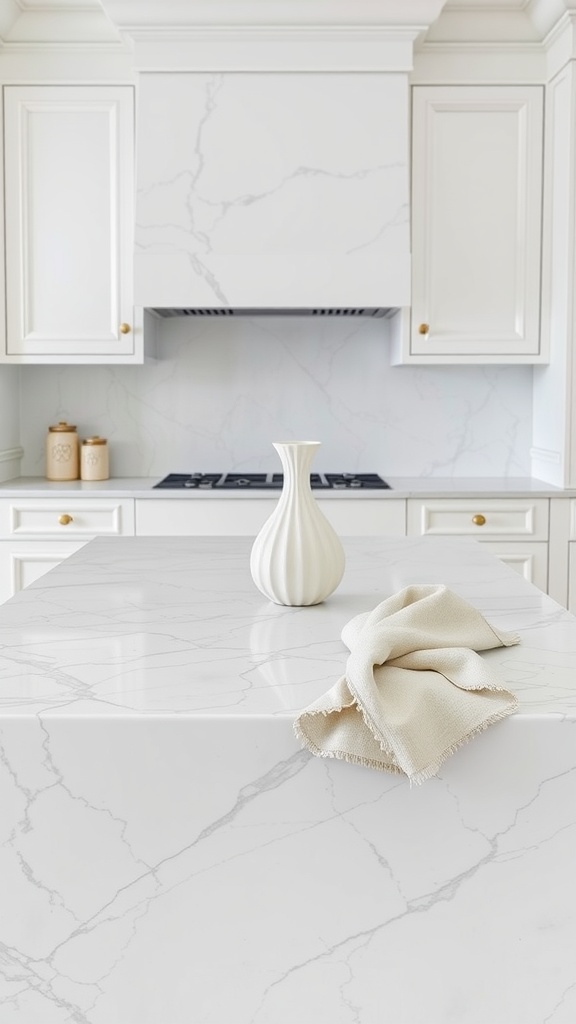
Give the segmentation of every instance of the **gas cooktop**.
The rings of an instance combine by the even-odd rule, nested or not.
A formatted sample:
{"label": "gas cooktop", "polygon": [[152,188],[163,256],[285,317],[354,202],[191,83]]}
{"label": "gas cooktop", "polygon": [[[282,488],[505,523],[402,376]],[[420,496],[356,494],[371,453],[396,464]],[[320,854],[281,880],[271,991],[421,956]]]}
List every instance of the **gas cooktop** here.
{"label": "gas cooktop", "polygon": [[[191,473],[189,474],[170,474],[153,487],[160,489],[196,489],[207,490],[218,489],[241,490],[249,489],[256,490],[281,490],[283,483],[283,473]],[[312,489],[390,489],[390,485],[377,474],[369,473],[314,473],[309,477]]]}

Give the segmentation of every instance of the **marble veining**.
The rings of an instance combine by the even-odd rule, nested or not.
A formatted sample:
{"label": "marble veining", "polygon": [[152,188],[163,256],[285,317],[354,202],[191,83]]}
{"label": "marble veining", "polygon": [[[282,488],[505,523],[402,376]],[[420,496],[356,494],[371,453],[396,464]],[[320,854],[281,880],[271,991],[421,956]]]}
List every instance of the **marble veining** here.
{"label": "marble veining", "polygon": [[135,367],[26,366],[21,369],[22,474],[33,476],[44,474],[44,447],[46,426],[63,418],[78,425],[80,436],[99,434],[108,438],[112,476],[164,476],[167,472],[270,471],[279,467],[271,442],[288,438],[312,438],[323,442],[317,461],[318,470],[379,472],[385,477],[416,477],[432,481],[441,478],[484,477],[515,478],[530,475],[532,369],[528,367],[409,367],[391,367],[386,321],[333,318],[305,319],[237,318],[162,321],[156,361]]}
{"label": "marble veining", "polygon": [[[98,538],[0,609],[0,978],[0,1024],[373,1024],[571,1024],[575,1010],[576,894],[572,880],[576,841],[576,619],[474,543],[430,539],[346,540],[347,568],[342,584],[325,604],[314,608],[281,608],[264,601],[249,579],[249,538]],[[426,786],[411,789],[404,779],[340,762],[315,759],[299,748],[292,730],[293,711],[330,686],[346,660],[339,629],[352,615],[414,581],[447,583],[501,628],[520,631],[520,646],[484,653],[520,700],[521,710],[464,746]]]}
{"label": "marble veining", "polygon": [[[366,288],[363,277],[370,276],[366,296],[378,280],[375,303],[398,306],[409,301],[408,116],[408,83],[405,74],[370,74],[278,73],[268,76],[263,90],[261,73],[141,74],[139,83],[138,188],[136,223],[136,300],[139,305],[315,305],[366,304],[367,298],[355,300],[345,290]],[[402,265],[394,301],[384,295]],[[386,123],[385,133],[374,132],[374,122]]]}
{"label": "marble veining", "polygon": [[4,715],[37,713],[75,716],[145,714],[271,715],[290,718],[342,673],[345,662],[340,630],[348,619],[411,583],[446,583],[502,629],[522,633],[519,647],[485,652],[483,656],[506,674],[502,682],[518,695],[523,712],[567,714],[576,709],[572,659],[576,656],[576,623],[572,615],[472,541],[445,541],[428,538],[385,538],[345,539],[346,569],[343,581],[329,600],[310,609],[276,606],[262,597],[250,578],[249,557],[252,538],[113,538],[98,538],[1,608],[0,706]]}

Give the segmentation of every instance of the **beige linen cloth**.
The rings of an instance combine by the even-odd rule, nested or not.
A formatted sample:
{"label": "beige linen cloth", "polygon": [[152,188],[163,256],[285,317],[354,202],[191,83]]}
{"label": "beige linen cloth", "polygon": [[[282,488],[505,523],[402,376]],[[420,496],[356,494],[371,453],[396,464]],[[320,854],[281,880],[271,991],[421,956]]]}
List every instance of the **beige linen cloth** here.
{"label": "beige linen cloth", "polygon": [[519,643],[518,635],[501,631],[488,624],[481,613],[443,585],[412,585],[377,605],[371,612],[355,616],[344,628],[341,637],[350,651],[344,676],[329,691],[305,709],[295,721],[295,734],[315,756],[335,757],[382,770],[405,773],[413,783],[420,783],[434,775],[447,757],[478,732],[515,711],[518,705],[514,695],[502,687],[489,665],[475,652]]}

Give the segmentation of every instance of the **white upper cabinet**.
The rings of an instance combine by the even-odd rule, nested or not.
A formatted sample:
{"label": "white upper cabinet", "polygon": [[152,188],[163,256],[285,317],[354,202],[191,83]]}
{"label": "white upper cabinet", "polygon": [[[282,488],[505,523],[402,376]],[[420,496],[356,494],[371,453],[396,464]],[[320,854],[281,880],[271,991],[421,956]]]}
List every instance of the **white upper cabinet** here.
{"label": "white upper cabinet", "polygon": [[426,363],[542,362],[547,358],[540,348],[540,309],[543,130],[543,89],[538,86],[425,86],[413,88],[412,219],[412,313],[402,361]]}
{"label": "white upper cabinet", "polygon": [[130,86],[38,86],[7,86],[4,90],[4,117],[7,338],[4,360],[11,362],[123,362],[142,361],[141,330],[135,329],[133,308],[134,128],[134,92]]}

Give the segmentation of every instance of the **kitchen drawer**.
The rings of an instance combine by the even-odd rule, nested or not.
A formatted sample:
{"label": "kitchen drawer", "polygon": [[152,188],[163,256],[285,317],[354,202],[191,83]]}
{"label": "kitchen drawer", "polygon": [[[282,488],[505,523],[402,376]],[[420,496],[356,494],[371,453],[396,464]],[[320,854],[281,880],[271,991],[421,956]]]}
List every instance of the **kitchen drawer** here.
{"label": "kitchen drawer", "polygon": [[407,531],[409,536],[451,536],[469,535],[481,541],[505,538],[520,538],[535,541],[548,541],[549,506],[548,499],[527,499],[440,499],[408,500]]}
{"label": "kitchen drawer", "polygon": [[0,603],[4,602],[26,587],[40,578],[70,555],[85,545],[86,541],[72,542],[43,541],[39,540],[25,541],[0,541]]}
{"label": "kitchen drawer", "polygon": [[97,499],[76,497],[72,498],[0,499],[0,536],[7,538],[57,537],[68,540],[78,537],[88,539],[96,535],[134,535],[134,499]]}
{"label": "kitchen drawer", "polygon": [[[236,535],[255,536],[274,509],[276,501],[268,499],[197,499],[191,498],[182,500],[160,499],[146,499],[136,500],[136,532],[138,536],[217,535]],[[340,536],[405,535],[405,500],[351,500],[318,500],[319,506]]]}

